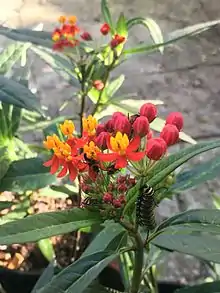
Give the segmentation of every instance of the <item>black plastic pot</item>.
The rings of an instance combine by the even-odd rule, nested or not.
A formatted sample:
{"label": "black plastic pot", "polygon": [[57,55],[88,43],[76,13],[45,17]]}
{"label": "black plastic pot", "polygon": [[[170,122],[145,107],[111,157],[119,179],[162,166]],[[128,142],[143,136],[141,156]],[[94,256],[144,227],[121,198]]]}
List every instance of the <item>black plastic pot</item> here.
{"label": "black plastic pot", "polygon": [[[0,282],[6,293],[30,293],[40,276],[42,272],[30,272],[28,273],[15,270],[11,270],[4,268],[0,267]],[[111,268],[107,268],[100,274],[99,280],[101,284],[119,291],[123,291],[122,286],[121,279],[117,271]],[[176,290],[182,287],[181,285],[173,283],[161,282],[157,284],[159,288],[159,293],[172,293]]]}

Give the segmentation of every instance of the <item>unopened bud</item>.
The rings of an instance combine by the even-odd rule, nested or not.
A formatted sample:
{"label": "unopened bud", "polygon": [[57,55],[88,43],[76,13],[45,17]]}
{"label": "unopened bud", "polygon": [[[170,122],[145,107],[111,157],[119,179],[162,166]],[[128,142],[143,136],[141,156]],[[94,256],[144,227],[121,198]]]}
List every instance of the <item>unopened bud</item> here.
{"label": "unopened bud", "polygon": [[155,105],[151,103],[146,103],[142,105],[140,109],[140,114],[141,116],[145,116],[148,120],[150,124],[156,117],[157,115],[157,109]]}
{"label": "unopened bud", "polygon": [[152,160],[158,160],[165,154],[167,147],[166,142],[161,138],[153,138],[147,141],[146,152],[147,157]]}
{"label": "unopened bud", "polygon": [[165,141],[168,146],[175,144],[179,139],[179,131],[176,126],[171,124],[166,124],[168,125],[165,125],[160,134],[160,137]]}

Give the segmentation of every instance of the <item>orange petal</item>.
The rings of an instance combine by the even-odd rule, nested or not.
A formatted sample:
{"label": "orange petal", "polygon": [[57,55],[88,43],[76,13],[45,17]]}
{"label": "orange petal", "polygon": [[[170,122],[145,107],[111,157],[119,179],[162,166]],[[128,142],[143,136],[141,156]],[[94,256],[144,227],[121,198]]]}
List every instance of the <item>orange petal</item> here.
{"label": "orange petal", "polygon": [[72,163],[68,163],[68,167],[70,180],[74,181],[76,179],[77,175],[77,170],[73,164]]}
{"label": "orange petal", "polygon": [[53,156],[51,168],[50,173],[52,174],[56,173],[58,169],[60,164],[59,165],[59,161],[58,157],[54,156]]}
{"label": "orange petal", "polygon": [[115,168],[118,169],[125,168],[128,164],[127,160],[125,156],[118,156],[117,160],[116,161]]}
{"label": "orange petal", "polygon": [[135,152],[137,153],[133,152],[129,152],[131,153],[126,153],[128,159],[132,161],[140,161],[145,156],[145,152]]}
{"label": "orange petal", "polygon": [[53,159],[51,159],[49,160],[42,164],[44,165],[42,166],[49,167],[52,165]]}
{"label": "orange petal", "polygon": [[137,136],[132,139],[134,140],[132,140],[127,148],[128,153],[129,152],[133,152],[137,150],[139,148],[141,140],[139,136]]}
{"label": "orange petal", "polygon": [[67,173],[68,169],[67,166],[63,166],[62,170],[58,173],[57,177],[60,178],[64,177]]}
{"label": "orange petal", "polygon": [[118,154],[116,153],[113,153],[109,154],[99,154],[97,155],[99,160],[105,162],[110,162],[116,160],[118,158]]}

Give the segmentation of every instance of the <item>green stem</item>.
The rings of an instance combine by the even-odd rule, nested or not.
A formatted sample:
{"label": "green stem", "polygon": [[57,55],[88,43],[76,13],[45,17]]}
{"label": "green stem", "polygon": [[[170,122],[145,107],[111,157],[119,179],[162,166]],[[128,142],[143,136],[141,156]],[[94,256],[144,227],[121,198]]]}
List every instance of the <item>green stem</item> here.
{"label": "green stem", "polygon": [[141,282],[142,276],[143,261],[144,255],[144,244],[140,235],[134,226],[129,223],[123,222],[121,222],[121,225],[128,230],[135,241],[136,247],[134,259],[134,269],[131,286],[130,293],[138,293]]}
{"label": "green stem", "polygon": [[138,293],[141,281],[142,274],[143,260],[144,252],[144,248],[142,240],[138,232],[135,237],[137,248],[135,252],[134,267],[134,271],[132,279],[131,291],[129,292],[134,293]]}

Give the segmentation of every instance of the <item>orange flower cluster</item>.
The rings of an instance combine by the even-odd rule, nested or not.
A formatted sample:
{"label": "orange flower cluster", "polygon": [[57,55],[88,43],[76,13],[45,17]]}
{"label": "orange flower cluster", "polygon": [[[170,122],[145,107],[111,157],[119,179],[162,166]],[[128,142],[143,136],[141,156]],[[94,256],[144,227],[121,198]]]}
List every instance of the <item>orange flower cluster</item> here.
{"label": "orange flower cluster", "polygon": [[69,17],[68,19],[64,16],[59,17],[60,27],[55,29],[53,33],[52,34],[52,39],[54,42],[53,49],[58,51],[62,51],[64,48],[68,47],[72,48],[78,45],[80,40],[76,39],[76,36],[80,31],[79,27],[76,24],[77,18],[74,16]]}
{"label": "orange flower cluster", "polygon": [[53,151],[53,155],[51,159],[43,165],[51,168],[51,173],[54,174],[61,168],[57,176],[62,177],[69,173],[70,179],[74,181],[78,174],[87,172],[90,178],[95,180],[100,171],[105,171],[109,174],[113,174],[119,169],[124,168],[130,163],[140,161],[146,156],[151,160],[160,160],[166,152],[168,146],[176,143],[179,138],[179,133],[182,129],[183,125],[183,118],[181,113],[177,112],[168,115],[165,125],[161,132],[159,137],[153,137],[149,124],[157,117],[157,108],[152,103],[145,103],[140,109],[140,113],[129,117],[120,112],[115,112],[109,120],[103,124],[98,124],[96,119],[91,115],[82,119],[83,129],[83,134],[80,139],[74,134],[75,128],[72,121],[67,120],[59,126],[66,140],[62,142],[57,135],[48,136],[44,142],[44,146],[48,149]]}
{"label": "orange flower cluster", "polygon": [[[80,29],[76,24],[77,20],[76,16],[64,17],[66,16],[60,16],[59,20],[60,26],[56,28],[55,29],[52,34],[52,39],[54,43],[53,45],[53,49],[57,51],[62,51],[66,48],[74,48],[74,47],[79,45],[80,41],[77,37],[80,31]],[[115,34],[109,44],[112,49],[113,49],[124,42],[125,42],[125,37],[118,35],[120,34]],[[102,35],[107,35],[110,31],[110,26],[106,23],[105,23],[101,26],[100,31]],[[92,37],[90,33],[86,31],[84,31],[80,36],[82,40],[87,41],[91,41]]]}

